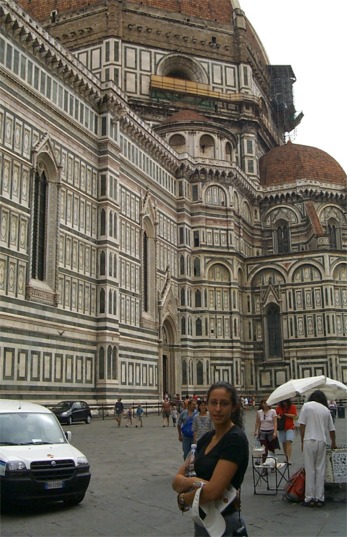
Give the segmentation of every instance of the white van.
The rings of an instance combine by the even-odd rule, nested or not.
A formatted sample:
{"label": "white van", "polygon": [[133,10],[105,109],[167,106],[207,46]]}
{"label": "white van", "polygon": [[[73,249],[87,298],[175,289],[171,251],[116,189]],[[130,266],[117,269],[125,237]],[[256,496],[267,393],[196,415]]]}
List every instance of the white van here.
{"label": "white van", "polygon": [[40,500],[45,501],[64,501],[66,505],[76,505],[82,501],[89,484],[91,476],[88,460],[83,454],[69,443],[71,432],[65,433],[54,414],[48,409],[40,405],[24,401],[0,399],[0,470],[1,502],[5,505],[13,505],[17,503]]}

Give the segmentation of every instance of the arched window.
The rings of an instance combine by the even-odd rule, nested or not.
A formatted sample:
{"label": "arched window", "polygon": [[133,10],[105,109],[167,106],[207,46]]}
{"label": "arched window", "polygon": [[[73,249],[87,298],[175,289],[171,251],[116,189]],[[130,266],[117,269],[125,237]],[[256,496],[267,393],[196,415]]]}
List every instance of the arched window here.
{"label": "arched window", "polygon": [[144,301],[143,308],[145,312],[147,312],[149,308],[148,297],[148,237],[146,232],[144,232],[143,237],[143,268],[144,290]]}
{"label": "arched window", "polygon": [[181,322],[181,333],[182,335],[186,335],[186,321],[185,317],[182,317]]}
{"label": "arched window", "polygon": [[106,233],[106,213],[105,209],[103,209],[101,210],[100,219],[100,233],[101,235],[105,235]]}
{"label": "arched window", "polygon": [[277,248],[275,250],[278,254],[290,252],[290,232],[288,222],[282,220],[277,223],[276,228],[276,244]]}
{"label": "arched window", "polygon": [[114,291],[113,296],[113,315],[117,316],[117,295],[116,291]]}
{"label": "arched window", "polygon": [[108,266],[109,272],[109,276],[112,276],[113,268],[112,257],[113,257],[111,252],[109,255],[109,268]]}
{"label": "arched window", "polygon": [[169,141],[169,145],[178,153],[182,153],[185,152],[186,148],[186,142],[184,136],[179,134],[176,134],[171,137]]}
{"label": "arched window", "polygon": [[199,385],[203,385],[203,363],[200,361],[198,361],[197,364],[197,384]]}
{"label": "arched window", "polygon": [[194,276],[200,276],[200,258],[196,257],[195,259],[194,257]]}
{"label": "arched window", "polygon": [[105,290],[102,288],[100,291],[100,300],[99,313],[105,313]]}
{"label": "arched window", "polygon": [[105,273],[106,267],[105,269],[106,263],[106,255],[104,251],[101,251],[100,256],[100,275],[105,275]]}
{"label": "arched window", "polygon": [[113,236],[113,212],[111,211],[109,215],[109,235],[112,236]]}
{"label": "arched window", "polygon": [[110,379],[112,378],[112,349],[111,345],[109,345],[107,351],[107,378]]}
{"label": "arched window", "polygon": [[[69,221],[76,229],[78,225],[77,210],[73,217],[72,212],[72,201],[67,202],[65,195],[62,204],[66,210],[66,217],[62,214],[58,214],[59,208],[59,200],[62,195],[59,189],[60,181],[58,167],[51,142],[49,140],[40,144],[42,148],[37,147],[37,153],[34,159],[35,174],[33,178],[31,208],[31,231],[29,280],[27,291],[28,301],[33,299],[38,303],[43,302],[52,306],[58,306],[59,298],[57,294],[59,284],[57,276],[58,258],[58,245],[59,227],[64,220]],[[66,249],[67,262],[70,264],[72,253],[71,242],[66,242]],[[77,250],[74,245],[73,267],[78,268]],[[18,179],[17,167],[14,171],[14,190]],[[20,241],[23,246],[25,238],[21,232]],[[43,294],[41,282],[45,282],[46,286]],[[11,233],[15,233],[16,228],[14,223]],[[62,261],[62,250],[59,257]]]}
{"label": "arched window", "polygon": [[32,270],[32,277],[43,282],[45,278],[45,267],[46,227],[47,193],[47,182],[45,172],[43,171],[40,173],[36,172],[35,179],[34,202],[33,225],[33,247]]}
{"label": "arched window", "polygon": [[187,384],[187,364],[185,360],[183,360],[182,363],[182,384],[185,385]]}
{"label": "arched window", "polygon": [[113,234],[114,238],[117,238],[117,214],[114,214],[113,230]]}
{"label": "arched window", "polygon": [[116,380],[118,376],[118,358],[117,347],[115,347],[113,348],[112,359],[112,380]]}
{"label": "arched window", "polygon": [[196,336],[201,336],[202,334],[202,322],[200,318],[199,318],[197,319],[196,320],[196,326],[195,328]]}
{"label": "arched window", "polygon": [[109,314],[112,314],[113,309],[112,308],[112,292],[113,291],[109,290],[108,305],[108,310]]}
{"label": "arched window", "polygon": [[105,352],[103,347],[100,347],[99,352],[99,379],[102,380],[105,378]]}
{"label": "arched window", "polygon": [[338,238],[337,227],[335,223],[330,221],[328,224],[328,226],[327,231],[328,229],[329,244],[331,249],[337,249],[338,247]]}
{"label": "arched window", "polygon": [[215,143],[213,138],[209,135],[202,135],[200,139],[200,154],[202,157],[214,159],[215,157]]}
{"label": "arched window", "polygon": [[185,259],[183,255],[181,255],[180,258],[180,275],[184,275],[185,273]]}
{"label": "arched window", "polygon": [[185,288],[181,288],[181,293],[180,291],[181,299],[181,305],[185,305]]}
{"label": "arched window", "polygon": [[228,141],[225,146],[225,159],[230,162],[232,162],[232,147],[230,143]]}
{"label": "arched window", "polygon": [[280,357],[282,353],[281,335],[280,316],[280,311],[279,307],[275,304],[270,304],[267,310],[266,315],[267,333],[267,337],[268,357]]}
{"label": "arched window", "polygon": [[143,292],[143,298],[142,309],[146,317],[154,318],[155,314],[156,286],[156,270],[155,261],[156,257],[155,244],[155,229],[151,219],[146,215],[143,220],[142,252],[142,270]]}
{"label": "arched window", "polygon": [[225,191],[221,188],[217,186],[212,186],[208,188],[207,187],[205,194],[205,196],[206,204],[213,205],[222,206],[226,206],[227,202],[226,201],[226,196]]}
{"label": "arched window", "polygon": [[201,307],[201,292],[198,288],[195,293],[195,307]]}

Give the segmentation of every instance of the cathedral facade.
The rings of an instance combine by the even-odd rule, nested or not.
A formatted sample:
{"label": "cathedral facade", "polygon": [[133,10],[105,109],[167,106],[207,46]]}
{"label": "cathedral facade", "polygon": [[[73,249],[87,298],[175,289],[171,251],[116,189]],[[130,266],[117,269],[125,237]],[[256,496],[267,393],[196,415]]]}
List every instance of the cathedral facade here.
{"label": "cathedral facade", "polygon": [[46,403],[66,397],[109,403],[120,397],[128,401],[157,401],[165,394],[205,393],[212,381],[225,380],[234,384],[243,395],[266,395],[289,378],[323,374],[347,383],[347,266],[346,173],[325,151],[285,141],[302,119],[293,102],[294,73],[290,65],[271,66],[261,41],[238,1],[228,0],[106,0],[0,0],[0,147],[0,324],[0,362],[1,396],[24,398]]}

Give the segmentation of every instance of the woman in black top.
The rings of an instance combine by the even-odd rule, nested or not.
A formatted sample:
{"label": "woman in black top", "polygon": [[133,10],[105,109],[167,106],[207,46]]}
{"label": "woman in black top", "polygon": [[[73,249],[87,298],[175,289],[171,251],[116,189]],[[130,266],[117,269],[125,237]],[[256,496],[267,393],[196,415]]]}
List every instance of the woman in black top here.
{"label": "woman in black top", "polygon": [[[207,433],[198,441],[195,462],[196,477],[185,477],[185,464],[181,466],[173,480],[173,487],[178,493],[178,505],[183,512],[192,505],[197,488],[204,484],[200,494],[200,505],[217,500],[223,497],[223,491],[231,485],[239,490],[247,468],[249,455],[248,440],[243,430],[243,426],[240,402],[235,389],[230,384],[223,382],[217,382],[210,387],[207,396],[207,404],[209,413],[214,426],[215,430]],[[236,531],[246,525],[240,514],[238,498],[223,511],[226,527],[223,537],[237,535]],[[194,536],[209,536],[205,528],[194,523]],[[245,530],[238,535],[247,535]]]}

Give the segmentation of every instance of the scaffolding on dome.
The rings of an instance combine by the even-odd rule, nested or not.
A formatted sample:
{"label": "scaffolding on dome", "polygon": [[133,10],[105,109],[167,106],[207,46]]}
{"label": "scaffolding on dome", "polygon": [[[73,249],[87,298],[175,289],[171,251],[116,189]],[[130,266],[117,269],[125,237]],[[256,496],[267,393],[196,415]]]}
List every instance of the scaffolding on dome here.
{"label": "scaffolding on dome", "polygon": [[268,66],[271,83],[271,101],[273,114],[276,125],[283,135],[294,130],[301,121],[303,116],[303,112],[297,113],[295,109],[293,93],[293,85],[297,79],[290,65],[270,65]]}

